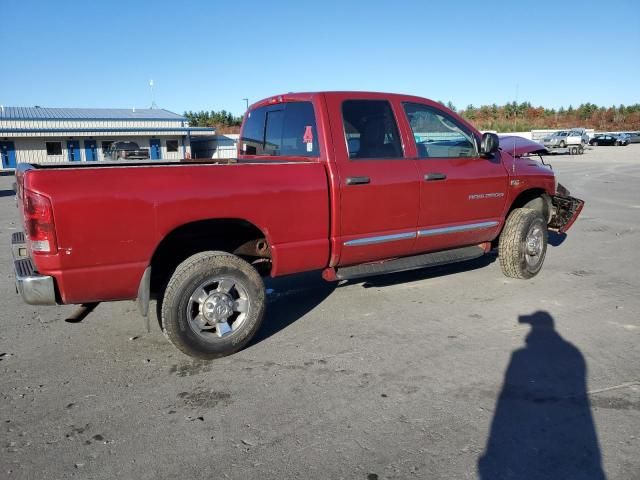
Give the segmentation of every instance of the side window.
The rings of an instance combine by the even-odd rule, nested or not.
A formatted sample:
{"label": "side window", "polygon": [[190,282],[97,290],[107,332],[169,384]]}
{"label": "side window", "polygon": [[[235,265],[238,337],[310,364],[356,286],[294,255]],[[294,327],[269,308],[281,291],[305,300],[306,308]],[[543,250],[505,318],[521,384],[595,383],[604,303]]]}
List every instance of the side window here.
{"label": "side window", "polygon": [[246,155],[295,156],[318,157],[319,149],[313,105],[309,102],[289,102],[275,105],[257,108],[249,113],[245,122],[241,139],[241,151]]}
{"label": "side window", "polygon": [[102,153],[105,154],[107,153],[113,143],[113,141],[102,141],[101,144]]}
{"label": "side window", "polygon": [[179,145],[177,140],[167,140],[166,143],[167,152],[178,152],[178,149]]}
{"label": "side window", "polygon": [[423,104],[405,103],[404,108],[415,139],[419,158],[449,158],[472,157],[477,156],[475,144],[472,133],[467,130],[452,118],[440,111]]}
{"label": "side window", "polygon": [[55,156],[62,155],[62,147],[61,142],[45,142],[46,148],[47,156]]}
{"label": "side window", "polygon": [[350,158],[394,158],[403,157],[402,149],[397,126],[390,104],[386,101],[370,100],[348,100],[343,103],[342,108],[345,137]]}

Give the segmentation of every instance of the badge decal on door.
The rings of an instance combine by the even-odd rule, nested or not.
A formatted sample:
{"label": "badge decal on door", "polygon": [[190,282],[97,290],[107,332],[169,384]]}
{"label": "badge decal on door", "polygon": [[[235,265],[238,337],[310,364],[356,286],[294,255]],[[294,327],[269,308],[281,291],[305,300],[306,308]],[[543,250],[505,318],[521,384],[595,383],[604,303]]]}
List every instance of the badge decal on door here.
{"label": "badge decal on door", "polygon": [[468,197],[469,200],[490,199],[493,198],[497,198],[504,197],[504,192],[495,192],[491,193],[475,194],[470,194]]}

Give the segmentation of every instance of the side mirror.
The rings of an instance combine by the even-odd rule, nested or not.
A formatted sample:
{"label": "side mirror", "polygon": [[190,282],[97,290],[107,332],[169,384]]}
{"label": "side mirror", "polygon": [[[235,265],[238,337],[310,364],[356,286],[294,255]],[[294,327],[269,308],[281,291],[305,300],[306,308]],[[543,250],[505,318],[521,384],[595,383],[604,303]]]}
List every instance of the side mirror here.
{"label": "side mirror", "polygon": [[497,152],[499,147],[499,139],[497,135],[493,133],[484,133],[481,140],[480,153],[483,155],[489,155],[493,154]]}

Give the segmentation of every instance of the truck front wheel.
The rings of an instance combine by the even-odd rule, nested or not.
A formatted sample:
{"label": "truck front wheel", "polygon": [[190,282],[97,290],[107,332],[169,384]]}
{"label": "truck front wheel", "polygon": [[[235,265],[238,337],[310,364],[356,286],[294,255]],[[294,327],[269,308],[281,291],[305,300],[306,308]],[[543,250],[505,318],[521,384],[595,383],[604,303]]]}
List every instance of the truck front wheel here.
{"label": "truck front wheel", "polygon": [[537,210],[525,208],[516,208],[509,214],[499,240],[499,258],[502,270],[505,276],[514,278],[527,279],[536,275],[542,267],[546,253],[548,234],[546,222],[541,212]]}
{"label": "truck front wheel", "polygon": [[205,359],[212,359],[232,354],[244,347],[259,329],[265,309],[265,290],[261,277],[253,267],[237,256],[224,252],[209,251],[199,253],[190,257],[180,264],[169,281],[162,300],[161,315],[163,332],[174,345],[187,355]]}

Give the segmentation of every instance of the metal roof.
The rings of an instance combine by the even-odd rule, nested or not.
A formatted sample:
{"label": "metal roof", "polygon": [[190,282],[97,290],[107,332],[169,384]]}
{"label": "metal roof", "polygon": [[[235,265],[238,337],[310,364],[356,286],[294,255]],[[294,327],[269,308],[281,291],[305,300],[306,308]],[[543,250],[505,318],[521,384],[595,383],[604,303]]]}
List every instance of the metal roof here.
{"label": "metal roof", "polygon": [[186,118],[181,115],[174,113],[164,109],[137,109],[85,108],[64,108],[30,107],[5,107],[0,107],[0,120],[158,120],[165,121],[169,120],[180,121],[186,121]]}

